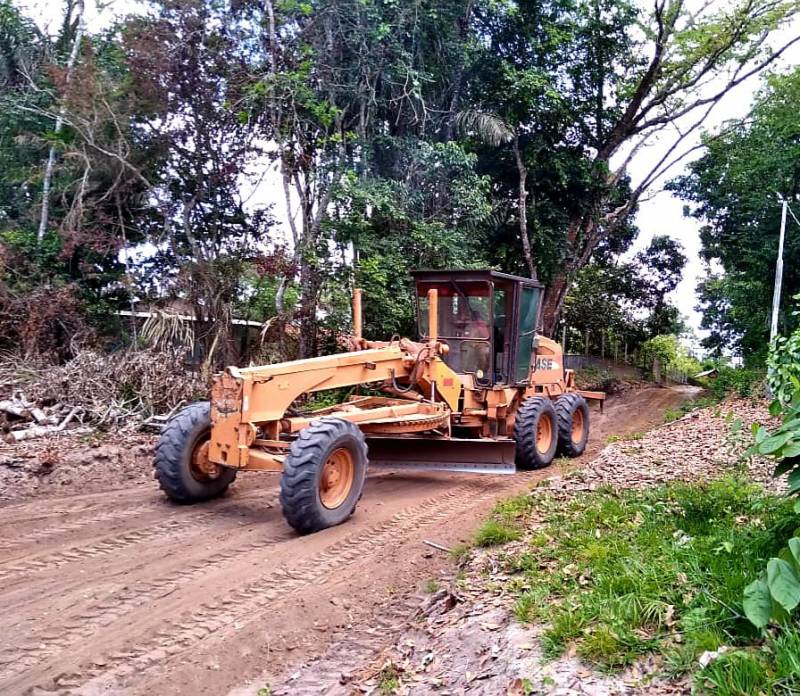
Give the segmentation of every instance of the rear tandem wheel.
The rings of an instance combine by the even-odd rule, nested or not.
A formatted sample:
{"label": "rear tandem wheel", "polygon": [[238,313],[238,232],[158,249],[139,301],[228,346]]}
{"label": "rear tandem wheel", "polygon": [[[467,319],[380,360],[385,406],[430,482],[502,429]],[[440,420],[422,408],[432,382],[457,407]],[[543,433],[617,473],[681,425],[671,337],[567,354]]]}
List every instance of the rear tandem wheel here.
{"label": "rear tandem wheel", "polygon": [[312,533],[342,523],[351,516],[362,493],[368,463],[366,442],[363,434],[357,425],[339,418],[321,418],[302,430],[292,444],[284,463],[280,486],[280,500],[285,518],[292,527],[302,534]]}
{"label": "rear tandem wheel", "polygon": [[572,457],[580,456],[585,450],[588,439],[590,424],[588,405],[584,397],[576,392],[562,394],[555,402],[555,410],[557,415],[558,429],[559,452],[565,456]]}

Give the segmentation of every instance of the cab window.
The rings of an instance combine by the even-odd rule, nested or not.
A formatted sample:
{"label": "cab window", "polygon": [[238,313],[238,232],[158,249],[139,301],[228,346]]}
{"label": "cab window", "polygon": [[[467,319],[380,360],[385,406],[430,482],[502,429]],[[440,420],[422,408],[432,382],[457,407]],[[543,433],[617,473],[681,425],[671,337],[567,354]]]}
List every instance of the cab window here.
{"label": "cab window", "polygon": [[532,357],[540,290],[534,287],[522,286],[520,296],[520,309],[518,329],[517,352],[517,357],[515,373],[515,381],[520,382],[528,380]]}

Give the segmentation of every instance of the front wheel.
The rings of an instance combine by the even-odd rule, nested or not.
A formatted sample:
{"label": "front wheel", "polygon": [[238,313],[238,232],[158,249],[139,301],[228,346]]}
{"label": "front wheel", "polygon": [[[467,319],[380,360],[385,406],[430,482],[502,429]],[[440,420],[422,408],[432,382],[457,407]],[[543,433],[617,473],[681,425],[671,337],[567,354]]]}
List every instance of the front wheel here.
{"label": "front wheel", "polygon": [[513,433],[513,438],[516,444],[516,452],[515,461],[518,468],[527,470],[543,468],[549,465],[554,458],[558,442],[556,413],[552,403],[549,398],[542,396],[534,396],[524,400],[520,406],[516,415]]}
{"label": "front wheel", "polygon": [[162,489],[171,500],[186,504],[206,500],[223,494],[236,477],[236,470],[215,464],[208,459],[208,452],[211,429],[210,402],[197,402],[182,409],[169,420],[162,431],[156,450],[154,464],[156,477]]}
{"label": "front wheel", "polygon": [[280,487],[280,500],[285,518],[294,529],[303,534],[311,533],[342,523],[351,516],[362,493],[368,462],[365,438],[358,426],[348,421],[336,418],[324,418],[313,423],[299,433],[285,460]]}

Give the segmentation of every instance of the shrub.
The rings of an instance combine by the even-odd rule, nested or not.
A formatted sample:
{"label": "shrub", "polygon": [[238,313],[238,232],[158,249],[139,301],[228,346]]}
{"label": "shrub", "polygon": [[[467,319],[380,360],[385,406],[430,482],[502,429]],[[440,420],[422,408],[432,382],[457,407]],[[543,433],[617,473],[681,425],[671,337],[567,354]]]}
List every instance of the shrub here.
{"label": "shrub", "polygon": [[766,374],[763,370],[740,368],[735,368],[723,365],[717,368],[717,377],[708,381],[707,388],[718,401],[731,394],[744,397],[758,395],[761,391]]}

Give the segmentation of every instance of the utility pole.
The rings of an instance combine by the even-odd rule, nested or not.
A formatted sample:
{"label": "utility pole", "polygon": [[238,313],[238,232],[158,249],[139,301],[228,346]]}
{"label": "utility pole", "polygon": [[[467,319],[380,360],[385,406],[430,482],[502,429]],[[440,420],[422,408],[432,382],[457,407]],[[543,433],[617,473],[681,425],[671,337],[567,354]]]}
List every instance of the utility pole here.
{"label": "utility pole", "polygon": [[771,323],[770,338],[770,342],[774,341],[777,334],[778,324],[778,320],[782,282],[783,268],[783,257],[785,233],[787,217],[788,202],[784,198],[782,201],[782,211],[779,242],[778,256],[776,266]]}

